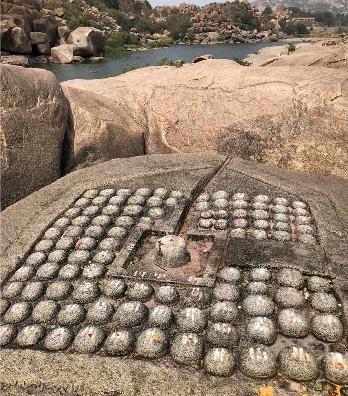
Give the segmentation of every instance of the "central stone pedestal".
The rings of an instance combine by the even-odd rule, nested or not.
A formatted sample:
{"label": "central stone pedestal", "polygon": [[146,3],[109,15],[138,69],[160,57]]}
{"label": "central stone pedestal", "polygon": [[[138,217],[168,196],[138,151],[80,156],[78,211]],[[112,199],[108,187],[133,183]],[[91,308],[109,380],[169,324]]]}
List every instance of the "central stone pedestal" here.
{"label": "central stone pedestal", "polygon": [[167,235],[158,239],[156,246],[156,263],[163,267],[175,268],[183,266],[187,264],[190,259],[190,255],[188,251],[185,239],[181,237],[174,235]]}

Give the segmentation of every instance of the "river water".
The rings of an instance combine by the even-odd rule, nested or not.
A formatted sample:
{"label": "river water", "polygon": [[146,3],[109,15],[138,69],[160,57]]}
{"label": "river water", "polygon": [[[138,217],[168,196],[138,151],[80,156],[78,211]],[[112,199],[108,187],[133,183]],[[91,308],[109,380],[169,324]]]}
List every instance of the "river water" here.
{"label": "river water", "polygon": [[173,60],[180,59],[190,63],[195,57],[206,54],[211,54],[218,59],[229,59],[238,58],[242,59],[251,53],[255,53],[263,47],[284,45],[284,41],[279,41],[274,43],[264,42],[241,44],[225,44],[193,45],[177,45],[165,48],[142,51],[128,52],[117,58],[111,59],[107,59],[101,62],[94,63],[57,64],[37,65],[36,67],[44,68],[54,73],[59,81],[75,79],[92,79],[103,78],[118,75],[133,69],[149,66],[154,66],[159,65],[161,59],[166,57]]}

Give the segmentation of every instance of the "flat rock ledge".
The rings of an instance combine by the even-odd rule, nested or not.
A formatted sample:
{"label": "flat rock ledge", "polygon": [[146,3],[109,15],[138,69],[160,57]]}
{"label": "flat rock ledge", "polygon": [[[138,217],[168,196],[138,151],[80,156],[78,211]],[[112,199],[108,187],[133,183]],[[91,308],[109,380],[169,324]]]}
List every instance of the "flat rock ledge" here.
{"label": "flat rock ledge", "polygon": [[231,60],[210,59],[181,67],[147,67],[114,77],[92,80],[75,80],[62,82],[62,87],[72,109],[75,130],[74,149],[77,166],[86,166],[109,159],[144,154],[193,152],[214,150],[225,155],[237,156],[247,160],[265,163],[292,170],[344,177],[348,176],[348,163],[347,140],[348,118],[346,110],[348,106],[347,69],[338,69],[333,73],[329,67],[305,66],[244,67]]}

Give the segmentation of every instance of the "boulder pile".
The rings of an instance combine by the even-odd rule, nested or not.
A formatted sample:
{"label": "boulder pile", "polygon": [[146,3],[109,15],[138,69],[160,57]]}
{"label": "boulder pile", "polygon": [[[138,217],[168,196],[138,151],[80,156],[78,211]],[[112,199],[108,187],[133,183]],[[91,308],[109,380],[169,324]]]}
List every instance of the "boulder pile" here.
{"label": "boulder pile", "polygon": [[[53,60],[55,62],[69,63],[81,59],[73,57],[98,57],[104,54],[105,37],[103,32],[97,29],[90,27],[81,27],[71,32],[70,31],[64,19],[64,9],[59,8],[54,11],[43,8],[41,0],[33,1],[22,0],[18,1],[9,0],[0,3],[1,11],[0,27],[1,43],[1,62],[25,66],[29,63],[46,62]],[[66,44],[73,44],[72,55],[66,56],[67,49]]]}
{"label": "boulder pile", "polygon": [[105,36],[103,32],[98,29],[91,27],[79,27],[70,33],[65,43],[51,49],[52,61],[54,63],[71,63],[74,61],[79,61],[83,58],[93,58],[102,56],[103,54],[105,42]]}
{"label": "boulder pile", "polygon": [[270,41],[277,40],[281,35],[279,26],[271,26],[268,30],[260,31],[249,26],[248,30],[243,27],[242,18],[237,17],[243,12],[247,15],[249,20],[254,19],[255,22],[260,20],[260,12],[256,7],[247,3],[242,4],[229,2],[219,3],[214,2],[201,7],[191,4],[182,3],[177,6],[159,6],[154,8],[154,12],[157,17],[157,21],[163,21],[166,16],[172,12],[187,15],[192,25],[190,31],[194,36],[193,43],[198,44],[206,44],[219,42],[234,43],[244,43],[262,41],[266,40]]}
{"label": "boulder pile", "polygon": [[51,47],[55,45],[59,40],[58,27],[63,24],[61,9],[56,12],[48,10],[42,8],[42,2],[38,1],[24,1],[16,2],[9,0],[6,2],[1,2],[1,50],[13,54],[22,54],[49,55]]}

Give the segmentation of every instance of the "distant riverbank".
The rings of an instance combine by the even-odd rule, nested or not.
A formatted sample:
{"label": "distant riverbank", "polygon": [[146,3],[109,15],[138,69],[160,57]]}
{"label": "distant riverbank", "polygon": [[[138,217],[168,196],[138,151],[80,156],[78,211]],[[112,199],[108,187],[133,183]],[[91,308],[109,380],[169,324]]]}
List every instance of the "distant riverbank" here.
{"label": "distant riverbank", "polygon": [[43,68],[54,73],[59,81],[64,81],[74,79],[89,79],[104,78],[121,74],[131,70],[148,66],[158,66],[163,58],[175,60],[179,59],[187,63],[192,62],[193,59],[204,54],[211,54],[217,59],[242,59],[251,53],[255,53],[262,48],[282,45],[286,42],[281,40],[276,42],[263,42],[239,44],[225,44],[227,43],[213,44],[177,45],[156,49],[151,49],[144,51],[128,51],[120,56],[97,63],[61,64],[53,64],[35,65],[35,67]]}

